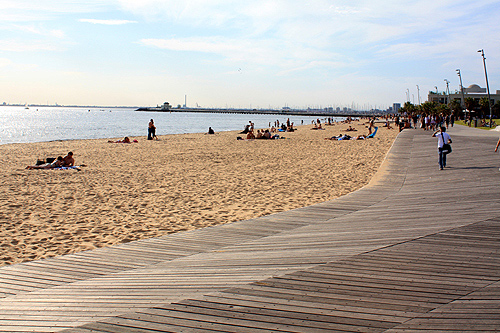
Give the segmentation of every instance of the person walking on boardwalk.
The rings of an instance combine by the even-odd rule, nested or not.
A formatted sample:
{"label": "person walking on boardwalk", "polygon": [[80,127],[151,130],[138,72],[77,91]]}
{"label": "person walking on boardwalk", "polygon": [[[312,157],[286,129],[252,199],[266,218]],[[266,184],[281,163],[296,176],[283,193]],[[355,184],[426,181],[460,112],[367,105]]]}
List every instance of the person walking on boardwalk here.
{"label": "person walking on boardwalk", "polygon": [[447,154],[451,152],[451,146],[448,144],[452,143],[452,142],[451,138],[447,132],[446,134],[446,127],[442,126],[441,125],[440,130],[435,131],[432,136],[433,137],[437,137],[438,141],[439,166],[440,170],[443,170],[446,166],[446,160]]}

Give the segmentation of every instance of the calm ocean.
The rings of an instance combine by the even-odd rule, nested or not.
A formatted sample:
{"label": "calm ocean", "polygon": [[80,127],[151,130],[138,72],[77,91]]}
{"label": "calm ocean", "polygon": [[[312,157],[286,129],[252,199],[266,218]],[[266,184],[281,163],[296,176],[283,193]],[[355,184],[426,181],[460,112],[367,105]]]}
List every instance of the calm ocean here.
{"label": "calm ocean", "polygon": [[308,124],[318,117],[275,115],[240,114],[233,114],[162,112],[143,112],[135,111],[135,108],[97,108],[37,107],[20,107],[0,106],[0,144],[37,142],[61,140],[112,138],[122,138],[126,136],[147,136],[147,128],[150,119],[154,119],[158,135],[207,132],[209,125],[216,131],[243,130],[244,126],[250,121],[254,122],[256,128],[268,128],[269,122],[273,123],[277,120],[282,122],[289,118],[295,125]]}

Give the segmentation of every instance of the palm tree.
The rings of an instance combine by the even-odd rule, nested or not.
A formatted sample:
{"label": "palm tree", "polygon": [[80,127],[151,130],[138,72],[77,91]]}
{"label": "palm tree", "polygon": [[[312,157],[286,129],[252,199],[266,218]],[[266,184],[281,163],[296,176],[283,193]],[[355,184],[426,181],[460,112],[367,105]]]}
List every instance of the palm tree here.
{"label": "palm tree", "polygon": [[480,117],[483,118],[483,115],[487,114],[488,116],[489,114],[489,101],[488,97],[482,97],[479,102],[480,106],[481,113]]}
{"label": "palm tree", "polygon": [[428,115],[438,114],[437,108],[437,106],[435,102],[426,101],[420,105],[422,113]]}
{"label": "palm tree", "polygon": [[[471,97],[466,97],[464,101],[464,102],[466,109],[470,111],[471,112],[473,112],[477,105],[476,101]],[[470,113],[466,116],[470,116],[471,115]]]}
{"label": "palm tree", "polygon": [[449,106],[445,104],[440,104],[436,106],[436,113],[445,115],[445,116],[450,114],[451,112],[451,110]]}
{"label": "palm tree", "polygon": [[449,105],[448,105],[451,111],[455,116],[457,119],[462,113],[463,109],[461,104],[460,101],[454,100],[452,101],[451,101]]}
{"label": "palm tree", "polygon": [[405,113],[409,115],[410,115],[414,114],[417,110],[417,107],[413,104],[410,102],[405,102],[404,106],[403,107],[399,109],[399,113],[403,114]]}
{"label": "palm tree", "polygon": [[494,118],[498,118],[500,114],[500,100],[498,101],[492,106],[492,110],[494,117]]}

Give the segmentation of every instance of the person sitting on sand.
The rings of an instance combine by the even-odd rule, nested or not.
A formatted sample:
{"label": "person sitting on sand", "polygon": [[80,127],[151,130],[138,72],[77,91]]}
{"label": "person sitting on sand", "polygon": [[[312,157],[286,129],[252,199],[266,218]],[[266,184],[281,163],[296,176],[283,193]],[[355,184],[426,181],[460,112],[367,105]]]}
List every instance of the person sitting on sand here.
{"label": "person sitting on sand", "polygon": [[73,153],[70,151],[63,159],[62,158],[63,162],[62,166],[66,167],[70,167],[74,165],[75,161],[73,157]]}
{"label": "person sitting on sand", "polygon": [[247,134],[247,135],[246,139],[248,140],[255,139],[255,135],[254,135],[253,131],[249,131]]}
{"label": "person sitting on sand", "polygon": [[246,125],[243,131],[238,134],[248,134],[248,133],[250,130],[250,125]]}
{"label": "person sitting on sand", "polygon": [[349,127],[345,130],[348,131],[358,131],[354,128],[352,128],[349,124]]}
{"label": "person sitting on sand", "polygon": [[320,122],[318,123],[314,123],[314,127],[311,128],[311,130],[321,130],[323,129],[321,124]]}
{"label": "person sitting on sand", "polygon": [[263,139],[271,139],[272,137],[270,131],[266,129],[263,135]]}
{"label": "person sitting on sand", "polygon": [[64,163],[63,158],[62,156],[58,156],[56,160],[55,160],[51,163],[47,163],[40,165],[28,166],[25,168],[30,170],[33,169],[51,169],[55,168],[62,167]]}
{"label": "person sitting on sand", "polygon": [[263,139],[263,133],[259,130],[257,130],[257,134],[255,138],[258,139]]}
{"label": "person sitting on sand", "polygon": [[214,130],[210,127],[209,127],[207,135],[208,134],[215,134]]}

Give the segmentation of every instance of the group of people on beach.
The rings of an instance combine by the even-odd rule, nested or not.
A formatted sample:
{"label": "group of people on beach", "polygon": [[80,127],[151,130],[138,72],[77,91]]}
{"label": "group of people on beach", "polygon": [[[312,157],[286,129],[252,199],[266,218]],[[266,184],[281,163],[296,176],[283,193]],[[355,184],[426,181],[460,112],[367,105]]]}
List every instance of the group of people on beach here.
{"label": "group of people on beach", "polygon": [[56,158],[48,158],[45,160],[38,160],[36,165],[28,166],[27,165],[26,169],[51,169],[64,168],[73,167],[75,162],[74,158],[73,157],[73,152],[70,151],[66,156],[62,157],[63,156],[59,156]]}
{"label": "group of people on beach", "polygon": [[[268,129],[264,129],[255,131],[255,124],[251,121],[246,125],[243,131],[238,134],[246,134],[246,140],[263,139],[280,139],[278,132],[293,132],[297,130],[294,127],[294,123],[288,118],[286,122],[280,124],[279,120],[275,121],[273,127],[269,122],[270,128]],[[245,139],[238,135],[237,140],[243,140]]]}
{"label": "group of people on beach", "polygon": [[[332,140],[336,141],[349,140],[363,140],[374,137],[378,129],[375,125],[375,117],[368,117],[368,122],[364,124],[369,132],[366,134],[361,134],[354,136],[347,134],[340,134],[336,136],[325,138],[325,140]],[[347,132],[356,132],[357,130],[356,128],[351,126],[351,122],[355,121],[350,118],[340,122],[343,124],[349,124],[347,129],[344,130]],[[360,120],[355,120],[358,121]]]}

